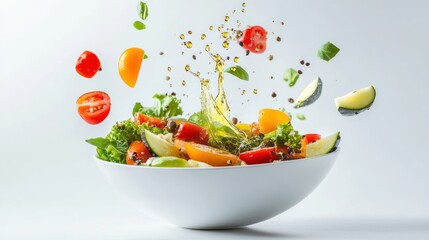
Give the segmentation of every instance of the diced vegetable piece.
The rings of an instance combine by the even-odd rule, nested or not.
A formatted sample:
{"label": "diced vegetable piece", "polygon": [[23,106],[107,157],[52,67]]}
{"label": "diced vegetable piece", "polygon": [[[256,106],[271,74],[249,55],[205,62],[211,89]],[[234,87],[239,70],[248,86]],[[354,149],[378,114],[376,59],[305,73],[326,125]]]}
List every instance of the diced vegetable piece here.
{"label": "diced vegetable piece", "polygon": [[315,142],[308,144],[306,150],[306,157],[310,157],[317,156],[329,153],[336,150],[336,149],[339,144],[341,138],[340,136],[340,132],[337,132],[329,136],[323,138]]}
{"label": "diced vegetable piece", "polygon": [[245,132],[247,136],[250,136],[251,134],[251,126],[250,124],[242,123],[237,123],[235,126],[240,130],[244,132],[244,134]]}
{"label": "diced vegetable piece", "polygon": [[249,151],[241,153],[239,157],[240,159],[241,160],[245,162],[249,165],[256,164],[270,163],[277,159],[276,148],[277,147],[271,147],[267,148],[262,148]]}
{"label": "diced vegetable piece", "polygon": [[290,122],[290,118],[289,115],[282,111],[273,109],[261,109],[259,112],[259,131],[264,134],[268,133],[277,129],[278,124],[286,124]]}
{"label": "diced vegetable piece", "polygon": [[185,142],[185,146],[188,156],[192,159],[206,163],[213,166],[227,166],[236,165],[238,160],[238,156],[231,154],[228,152],[212,147],[205,145],[189,142]]}
{"label": "diced vegetable piece", "polygon": [[376,95],[376,89],[372,86],[367,87],[353,91],[341,97],[335,99],[335,103],[338,110],[342,115],[349,116],[355,115],[369,109],[372,105],[375,99]]}
{"label": "diced vegetable piece", "polygon": [[147,116],[147,115],[136,112],[134,116],[134,121],[139,124],[147,123],[147,125],[153,127],[164,128],[166,125],[166,121],[163,120],[159,118]]}
{"label": "diced vegetable piece", "polygon": [[180,123],[177,129],[177,131],[174,138],[186,141],[190,141],[201,144],[207,145],[209,140],[209,135],[207,131],[207,130],[202,127],[190,122],[184,122]]}
{"label": "diced vegetable piece", "polygon": [[144,134],[141,135],[145,138],[141,140],[147,141],[146,142],[151,150],[158,156],[173,156],[178,157],[180,156],[178,148],[174,146],[175,145],[171,143],[166,140],[160,136],[153,133],[148,130],[144,129]]}
{"label": "diced vegetable piece", "polygon": [[322,80],[318,77],[307,85],[298,97],[297,99],[297,103],[294,107],[294,108],[298,108],[302,107],[307,106],[313,103],[321,96],[323,83],[322,85]]}

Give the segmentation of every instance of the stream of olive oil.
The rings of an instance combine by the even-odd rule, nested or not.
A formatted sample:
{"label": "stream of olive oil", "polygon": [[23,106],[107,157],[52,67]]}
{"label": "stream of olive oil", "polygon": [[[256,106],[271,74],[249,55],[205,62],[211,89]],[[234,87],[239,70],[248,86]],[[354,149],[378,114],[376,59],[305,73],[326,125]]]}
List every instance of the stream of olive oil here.
{"label": "stream of olive oil", "polygon": [[223,85],[224,81],[224,59],[218,54],[211,54],[209,45],[207,45],[205,50],[209,53],[211,57],[215,62],[215,70],[218,74],[218,93],[215,99],[210,91],[210,81],[205,79],[200,79],[201,83],[201,92],[202,114],[209,124],[207,125],[211,138],[211,140],[215,142],[221,141],[220,137],[231,135],[226,131],[219,131],[219,126],[226,127],[233,131],[236,137],[245,137],[245,134],[241,131],[231,122],[230,117],[230,110],[229,106],[227,102],[226,95]]}

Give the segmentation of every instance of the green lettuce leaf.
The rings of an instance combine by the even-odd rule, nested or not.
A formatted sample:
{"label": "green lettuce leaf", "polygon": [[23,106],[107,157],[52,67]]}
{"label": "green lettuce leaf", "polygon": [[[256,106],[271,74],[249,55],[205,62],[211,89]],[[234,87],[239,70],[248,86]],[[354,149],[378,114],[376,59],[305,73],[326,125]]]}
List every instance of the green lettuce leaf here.
{"label": "green lettuce leaf", "polygon": [[140,103],[136,103],[133,109],[132,115],[138,112],[149,116],[154,117],[165,119],[171,117],[178,116],[183,114],[183,110],[180,105],[181,100],[172,95],[160,94],[156,94],[153,96],[154,102],[153,106],[149,107],[145,107]]}

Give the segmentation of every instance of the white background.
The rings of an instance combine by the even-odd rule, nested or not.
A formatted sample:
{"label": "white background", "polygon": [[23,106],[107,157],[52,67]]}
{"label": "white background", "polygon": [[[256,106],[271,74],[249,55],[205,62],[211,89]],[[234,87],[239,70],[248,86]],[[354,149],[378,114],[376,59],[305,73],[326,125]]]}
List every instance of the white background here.
{"label": "white background", "polygon": [[[148,239],[281,238],[402,238],[427,239],[429,224],[429,165],[427,141],[429,119],[426,102],[429,83],[427,75],[429,50],[428,3],[421,1],[247,1],[246,13],[241,14],[241,1],[148,1],[150,14],[144,31],[136,31],[131,24],[138,19],[135,1],[21,1],[1,0],[0,8],[0,239]],[[342,132],[341,154],[331,173],[313,193],[294,208],[271,220],[241,230],[214,232],[182,230],[152,219],[136,211],[107,185],[92,160],[94,149],[83,141],[89,137],[103,136],[116,121],[130,117],[132,106],[138,100],[150,106],[153,93],[175,92],[182,98],[185,111],[191,113],[199,108],[199,89],[198,80],[183,72],[185,64],[215,80],[214,75],[205,74],[213,66],[208,64],[208,56],[199,54],[205,43],[198,39],[203,32],[208,35],[207,42],[213,42],[213,50],[232,56],[242,56],[239,63],[252,75],[248,83],[228,76],[225,84],[233,115],[244,121],[255,121],[260,107],[284,108],[294,113],[304,113],[306,121],[293,120],[300,132],[319,132],[326,135],[338,130]],[[233,20],[240,19],[243,25],[262,25],[269,31],[267,53],[245,57],[237,44],[231,42],[231,51],[224,53],[217,30],[208,31],[210,25],[219,26],[227,12]],[[89,126],[76,113],[75,101],[82,93],[101,89],[111,94],[112,112],[101,125]],[[370,110],[353,117],[343,117],[336,111],[333,99],[355,89],[373,84],[377,90],[377,99]],[[149,58],[143,62],[138,83],[134,89],[128,88],[120,79],[116,68],[117,60],[124,49],[135,46],[145,49]],[[324,82],[323,94],[315,104],[295,112],[287,99],[298,95],[302,87],[319,75]],[[92,50],[101,60],[104,69],[92,79],[83,79],[74,70],[76,59],[83,50]],[[326,41],[334,42],[342,51],[328,63],[315,57],[318,47]],[[289,66],[305,71],[293,89],[282,81],[282,74]],[[195,45],[190,51],[182,47],[179,37],[183,32]],[[301,58],[312,63],[308,68],[299,64]],[[283,39],[280,43],[273,40],[277,35]],[[271,53],[274,57],[273,61],[266,60]],[[167,73],[167,66],[172,66],[172,73]],[[197,55],[197,61],[192,60],[192,53]],[[241,96],[241,89],[246,89],[246,94]],[[274,90],[278,98],[270,97]],[[259,94],[251,93],[255,87]],[[185,34],[192,29],[193,35]]]}

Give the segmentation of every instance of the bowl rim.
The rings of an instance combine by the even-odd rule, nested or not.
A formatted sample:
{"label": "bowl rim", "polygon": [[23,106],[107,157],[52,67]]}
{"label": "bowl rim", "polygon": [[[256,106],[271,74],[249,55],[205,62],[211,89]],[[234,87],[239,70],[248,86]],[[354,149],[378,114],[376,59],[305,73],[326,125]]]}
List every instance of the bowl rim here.
{"label": "bowl rim", "polygon": [[283,165],[290,164],[294,164],[298,162],[305,162],[312,161],[316,159],[322,158],[328,155],[338,155],[342,148],[337,147],[334,151],[324,154],[312,157],[282,161],[267,163],[250,165],[230,166],[205,167],[152,167],[142,166],[130,165],[121,163],[111,162],[101,159],[97,155],[93,155],[94,160],[98,162],[102,162],[104,164],[115,166],[125,167],[129,168],[150,169],[157,169],[149,171],[156,171],[171,170],[173,169],[183,171],[199,171],[204,170],[213,171],[225,169],[239,169],[258,168],[262,168],[270,166]]}

